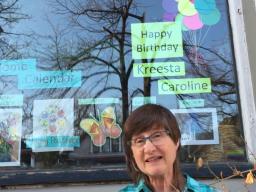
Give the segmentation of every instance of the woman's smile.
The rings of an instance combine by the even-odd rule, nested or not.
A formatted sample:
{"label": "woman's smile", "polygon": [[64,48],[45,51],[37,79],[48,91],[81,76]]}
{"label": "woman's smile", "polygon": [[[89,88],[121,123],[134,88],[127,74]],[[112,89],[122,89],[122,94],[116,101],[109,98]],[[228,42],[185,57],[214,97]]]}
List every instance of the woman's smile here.
{"label": "woman's smile", "polygon": [[146,158],[145,162],[148,163],[156,163],[160,161],[161,159],[162,161],[162,156],[160,155],[156,155],[158,156],[153,156]]}

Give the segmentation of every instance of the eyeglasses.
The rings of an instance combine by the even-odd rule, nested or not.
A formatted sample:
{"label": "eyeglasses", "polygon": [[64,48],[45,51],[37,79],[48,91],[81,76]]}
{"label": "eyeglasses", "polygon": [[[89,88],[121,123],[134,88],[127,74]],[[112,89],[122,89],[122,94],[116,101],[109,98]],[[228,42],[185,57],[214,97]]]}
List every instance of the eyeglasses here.
{"label": "eyeglasses", "polygon": [[147,137],[139,137],[131,140],[130,143],[133,146],[137,148],[141,148],[145,145],[147,140],[149,140],[153,145],[158,146],[164,144],[164,137],[165,139],[167,135],[168,137],[169,131],[165,130],[161,130],[163,131],[157,131],[153,133]]}

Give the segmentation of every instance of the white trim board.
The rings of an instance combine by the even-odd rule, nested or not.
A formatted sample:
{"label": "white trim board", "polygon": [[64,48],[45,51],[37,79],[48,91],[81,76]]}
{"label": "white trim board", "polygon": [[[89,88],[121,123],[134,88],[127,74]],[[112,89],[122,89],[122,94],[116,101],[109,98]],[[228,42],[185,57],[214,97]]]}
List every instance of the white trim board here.
{"label": "white trim board", "polygon": [[256,116],[253,89],[249,59],[245,31],[244,19],[242,9],[242,0],[228,0],[230,12],[230,16],[231,24],[233,35],[234,48],[236,61],[237,72],[241,106],[242,114],[242,119],[244,131],[244,139],[246,142],[246,148],[248,160],[252,162],[256,161],[253,154],[256,154],[256,145],[254,140],[256,139]]}

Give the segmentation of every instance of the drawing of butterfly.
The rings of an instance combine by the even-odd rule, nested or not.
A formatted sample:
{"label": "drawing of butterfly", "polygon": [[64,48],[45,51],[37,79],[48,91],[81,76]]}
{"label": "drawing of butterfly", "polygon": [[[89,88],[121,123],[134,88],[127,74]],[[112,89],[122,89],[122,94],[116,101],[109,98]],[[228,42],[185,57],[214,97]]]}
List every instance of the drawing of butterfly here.
{"label": "drawing of butterfly", "polygon": [[100,116],[100,120],[98,121],[94,116],[90,115],[93,118],[88,118],[82,119],[80,123],[80,127],[90,136],[92,141],[95,146],[100,146],[104,145],[106,141],[106,137],[115,138],[116,138],[120,137],[122,130],[118,124],[116,122],[116,117],[115,113],[114,108],[109,106],[104,109]]}

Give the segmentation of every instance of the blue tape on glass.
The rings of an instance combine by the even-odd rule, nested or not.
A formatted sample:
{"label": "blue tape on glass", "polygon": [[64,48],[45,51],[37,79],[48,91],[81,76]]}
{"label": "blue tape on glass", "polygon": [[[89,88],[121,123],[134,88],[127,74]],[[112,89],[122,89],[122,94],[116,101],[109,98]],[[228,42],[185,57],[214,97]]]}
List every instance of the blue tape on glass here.
{"label": "blue tape on glass", "polygon": [[18,60],[0,60],[0,76],[17,75],[24,72],[32,72],[36,71],[36,59],[22,59]]}
{"label": "blue tape on glass", "polygon": [[34,89],[53,88],[59,88],[76,87],[80,87],[81,85],[81,71],[41,71],[43,72],[26,73],[22,73],[18,75],[18,88],[21,89]]}
{"label": "blue tape on glass", "polygon": [[0,95],[0,106],[23,106],[23,95]]}
{"label": "blue tape on glass", "polygon": [[54,147],[80,147],[80,137],[78,136],[43,136],[45,137],[27,138],[25,142],[27,146],[27,148],[37,148]]}

